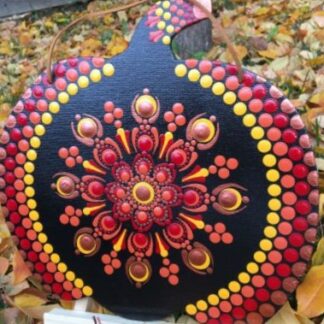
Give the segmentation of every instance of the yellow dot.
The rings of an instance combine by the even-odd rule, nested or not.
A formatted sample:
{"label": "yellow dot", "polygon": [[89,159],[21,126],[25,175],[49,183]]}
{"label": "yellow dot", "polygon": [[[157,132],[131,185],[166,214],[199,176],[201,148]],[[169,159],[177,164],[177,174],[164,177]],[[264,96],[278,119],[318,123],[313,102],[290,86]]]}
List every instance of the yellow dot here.
{"label": "yellow dot", "polygon": [[190,72],[189,70],[188,77],[191,82],[197,82],[199,80],[200,76],[200,72],[196,69],[192,69]]}
{"label": "yellow dot", "polygon": [[50,103],[49,107],[49,111],[54,114],[57,114],[60,110],[60,104],[57,102],[53,102],[51,103]]}
{"label": "yellow dot", "polygon": [[240,290],[241,286],[237,281],[233,281],[229,283],[229,289],[233,292],[238,292]]}
{"label": "yellow dot", "polygon": [[254,260],[259,263],[263,263],[266,259],[266,257],[265,253],[264,253],[260,251],[256,252],[254,254]]}
{"label": "yellow dot", "polygon": [[267,167],[272,167],[276,165],[277,160],[275,156],[271,154],[268,154],[264,156],[263,160],[263,164]]}
{"label": "yellow dot", "polygon": [[252,127],[251,134],[252,138],[256,140],[258,140],[264,137],[264,131],[261,127],[257,126],[253,128]]}
{"label": "yellow dot", "polygon": [[38,136],[42,136],[44,135],[46,131],[44,126],[42,125],[37,125],[35,128],[35,134]]}
{"label": "yellow dot", "polygon": [[267,172],[266,176],[268,180],[268,181],[273,182],[274,182],[278,181],[280,177],[280,173],[277,170],[273,169],[268,171]]}
{"label": "yellow dot", "polygon": [[168,9],[170,6],[170,2],[168,1],[163,1],[162,6],[163,8]]}
{"label": "yellow dot", "polygon": [[251,262],[249,263],[248,263],[247,267],[247,271],[252,274],[254,274],[258,272],[259,271],[259,267],[256,263],[252,262]]}
{"label": "yellow dot", "polygon": [[158,16],[162,16],[163,12],[164,12],[162,8],[158,8],[155,12],[156,15]]}
{"label": "yellow dot", "polygon": [[226,92],[223,98],[225,104],[229,105],[233,105],[236,101],[236,94],[234,92],[230,91],[228,92]]}
{"label": "yellow dot", "polygon": [[66,264],[61,262],[61,263],[58,264],[58,267],[57,267],[60,272],[65,273],[67,271],[67,267]]}
{"label": "yellow dot", "polygon": [[37,232],[42,232],[43,228],[43,225],[39,222],[35,222],[33,225],[33,229]]}
{"label": "yellow dot", "polygon": [[218,293],[219,297],[223,299],[228,299],[230,294],[228,290],[224,288],[223,288],[219,290]]}
{"label": "yellow dot", "polygon": [[56,264],[60,262],[60,256],[56,253],[52,253],[54,254],[51,254],[50,258],[52,262]]}
{"label": "yellow dot", "polygon": [[212,86],[213,82],[213,81],[212,77],[208,75],[205,75],[201,78],[200,83],[203,88],[210,88]]}
{"label": "yellow dot", "polygon": [[272,197],[276,197],[280,195],[282,191],[280,186],[275,184],[273,184],[268,187],[268,191],[269,195],[274,196]]}
{"label": "yellow dot", "polygon": [[172,25],[168,25],[170,26],[167,26],[166,31],[170,34],[172,34],[174,31],[174,27]]}
{"label": "yellow dot", "polygon": [[187,68],[184,64],[180,64],[176,66],[175,71],[176,76],[180,77],[184,77],[187,73]]}
{"label": "yellow dot", "polygon": [[25,184],[30,185],[32,185],[34,182],[34,177],[32,175],[28,174],[26,176],[25,174],[24,180]]}
{"label": "yellow dot", "polygon": [[267,219],[268,223],[273,224],[271,225],[275,225],[279,223],[280,219],[279,215],[277,213],[271,212],[267,215]]}
{"label": "yellow dot", "polygon": [[29,199],[27,202],[27,206],[31,209],[35,209],[37,206],[37,204],[35,200],[33,199]]}
{"label": "yellow dot", "polygon": [[87,286],[85,286],[82,290],[83,294],[86,296],[91,296],[93,293],[93,291],[91,287]]}
{"label": "yellow dot", "polygon": [[37,137],[35,136],[31,138],[30,143],[32,147],[38,149],[40,147],[41,143],[40,139]]}
{"label": "yellow dot", "polygon": [[219,301],[219,297],[215,294],[210,294],[212,295],[209,295],[207,299],[208,299],[208,303],[213,306],[214,306],[218,305]]}
{"label": "yellow dot", "polygon": [[165,29],[166,25],[167,24],[163,21],[160,21],[157,26],[158,28],[158,29],[162,30]]}
{"label": "yellow dot", "polygon": [[96,83],[100,81],[101,81],[102,77],[101,72],[97,69],[95,69],[91,71],[90,75],[90,79],[95,83]]}
{"label": "yellow dot", "polygon": [[225,90],[225,86],[222,82],[218,82],[214,84],[212,88],[213,93],[218,96],[223,95],[226,89]]}
{"label": "yellow dot", "polygon": [[37,154],[35,150],[28,150],[27,154],[27,158],[31,161],[35,161],[37,158]]}
{"label": "yellow dot", "polygon": [[74,272],[70,271],[69,270],[66,274],[66,279],[70,281],[74,281],[75,277],[75,276]]}
{"label": "yellow dot", "polygon": [[49,113],[44,113],[42,116],[42,122],[46,125],[48,125],[52,123],[52,115]]}
{"label": "yellow dot", "polygon": [[33,187],[26,187],[25,192],[26,196],[30,198],[34,196],[35,195],[35,191]]}
{"label": "yellow dot", "polygon": [[187,314],[190,315],[195,315],[197,312],[197,310],[195,306],[191,304],[190,304],[186,306],[186,310],[185,308]]}
{"label": "yellow dot", "polygon": [[34,210],[29,213],[29,218],[33,221],[37,221],[39,218],[39,213],[36,211]]}
{"label": "yellow dot", "polygon": [[243,124],[247,127],[251,127],[255,125],[256,121],[256,119],[254,115],[252,114],[248,114],[243,117]]}
{"label": "yellow dot", "polygon": [[200,300],[196,303],[196,307],[197,305],[198,310],[203,311],[205,311],[208,307],[207,303],[203,300]]}
{"label": "yellow dot", "polygon": [[235,103],[234,109],[234,113],[238,116],[242,116],[246,113],[247,109],[247,108],[246,104],[242,103],[237,103],[236,105]]}
{"label": "yellow dot", "polygon": [[77,278],[74,282],[75,287],[81,289],[84,285],[84,284],[83,280],[78,278],[78,280]]}
{"label": "yellow dot", "polygon": [[69,97],[68,93],[64,92],[61,92],[58,96],[58,101],[63,104],[65,104],[69,102]]}
{"label": "yellow dot", "polygon": [[46,254],[51,254],[53,251],[53,246],[52,245],[47,243],[47,244],[44,245],[44,252],[48,253]]}
{"label": "yellow dot", "polygon": [[70,83],[72,84],[69,84],[67,88],[67,92],[72,96],[76,95],[78,92],[78,86],[74,83]]}
{"label": "yellow dot", "polygon": [[35,168],[34,164],[31,162],[26,162],[24,166],[25,171],[28,173],[33,173],[35,169]]}
{"label": "yellow dot", "polygon": [[78,80],[78,84],[80,88],[87,88],[89,85],[89,81],[88,77],[84,76],[80,76]]}
{"label": "yellow dot", "polygon": [[171,14],[169,12],[165,12],[163,16],[164,19],[166,20],[170,20],[171,18]]}
{"label": "yellow dot", "polygon": [[278,199],[271,199],[268,204],[268,206],[271,210],[276,211],[280,210],[281,206],[281,201]]}
{"label": "yellow dot", "polygon": [[271,241],[267,239],[262,239],[264,240],[261,240],[260,244],[260,248],[264,251],[270,251],[272,249],[272,245],[273,246]]}
{"label": "yellow dot", "polygon": [[264,230],[264,235],[269,238],[273,238],[277,235],[277,231],[275,227],[271,226],[267,226]]}
{"label": "yellow dot", "polygon": [[46,234],[42,233],[41,232],[38,236],[38,240],[40,243],[44,243],[43,244],[47,242],[47,238],[48,239]]}
{"label": "yellow dot", "polygon": [[238,277],[240,282],[244,283],[248,283],[250,280],[250,275],[244,272],[243,272],[241,273],[240,273]]}
{"label": "yellow dot", "polygon": [[162,40],[163,44],[168,45],[171,43],[171,38],[168,36],[164,36]]}
{"label": "yellow dot", "polygon": [[259,141],[259,142],[257,146],[259,151],[263,153],[266,153],[270,151],[272,146],[271,147],[271,142],[267,140],[263,140]]}
{"label": "yellow dot", "polygon": [[113,65],[109,63],[107,64],[105,64],[103,68],[103,71],[104,75],[110,77],[114,75],[115,73],[115,69]]}

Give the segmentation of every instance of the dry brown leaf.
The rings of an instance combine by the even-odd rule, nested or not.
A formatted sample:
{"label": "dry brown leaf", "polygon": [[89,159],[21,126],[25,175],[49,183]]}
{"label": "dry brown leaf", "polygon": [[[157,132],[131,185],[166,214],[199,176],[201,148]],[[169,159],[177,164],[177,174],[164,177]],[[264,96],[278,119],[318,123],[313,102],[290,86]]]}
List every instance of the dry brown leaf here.
{"label": "dry brown leaf", "polygon": [[324,313],[324,264],[319,266],[313,266],[309,271],[301,285],[297,289],[296,294],[298,307],[297,308],[297,313],[302,316],[310,318],[316,317]]}
{"label": "dry brown leaf", "polygon": [[324,28],[324,11],[318,11],[314,13],[313,18],[317,24],[320,28]]}
{"label": "dry brown leaf", "polygon": [[32,275],[29,269],[25,263],[19,251],[17,251],[14,253],[13,260],[13,284],[17,284],[22,282]]}
{"label": "dry brown leaf", "polygon": [[10,264],[8,259],[4,257],[0,256],[0,276],[1,276],[5,275],[8,269]]}

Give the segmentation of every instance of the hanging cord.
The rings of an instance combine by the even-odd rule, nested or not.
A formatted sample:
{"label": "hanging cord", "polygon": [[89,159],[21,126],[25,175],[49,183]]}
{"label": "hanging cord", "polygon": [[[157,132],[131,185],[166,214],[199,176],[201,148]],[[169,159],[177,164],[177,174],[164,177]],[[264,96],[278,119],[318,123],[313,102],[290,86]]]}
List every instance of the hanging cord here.
{"label": "hanging cord", "polygon": [[[117,6],[111,9],[107,10],[89,13],[82,16],[76,19],[67,25],[57,33],[51,43],[49,50],[47,64],[47,69],[48,82],[52,84],[53,80],[52,65],[55,47],[62,36],[64,34],[73,27],[81,22],[82,22],[107,15],[113,13],[126,10],[149,2],[149,0],[137,0],[125,5]],[[228,49],[232,56],[238,68],[238,74],[241,81],[243,77],[243,73],[242,64],[237,52],[233,44],[221,24],[208,9],[196,0],[189,0],[192,4],[201,10],[210,20],[214,29],[219,31],[221,35],[223,40],[226,44]]]}

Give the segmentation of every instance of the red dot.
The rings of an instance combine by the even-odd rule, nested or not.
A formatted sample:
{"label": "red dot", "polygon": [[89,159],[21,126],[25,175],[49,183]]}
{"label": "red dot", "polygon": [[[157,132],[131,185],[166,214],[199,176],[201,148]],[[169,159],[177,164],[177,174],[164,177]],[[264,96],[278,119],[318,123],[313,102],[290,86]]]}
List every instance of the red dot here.
{"label": "red dot", "polygon": [[[76,67],[78,63],[78,59],[76,58],[69,58],[68,61],[68,65],[69,63],[70,67]],[[64,65],[60,65],[64,68],[65,68]]]}
{"label": "red dot", "polygon": [[[54,74],[58,77],[63,77],[65,75],[66,69],[64,65],[62,64],[57,64],[54,69]],[[72,66],[74,65],[71,65],[70,60],[69,62],[70,66]]]}
{"label": "red dot", "polygon": [[61,298],[64,300],[72,300],[72,296],[71,293],[70,293],[66,291],[65,291],[61,294]]}
{"label": "red dot", "polygon": [[115,163],[117,159],[117,155],[116,154],[113,150],[109,149],[108,149],[103,152],[102,157],[103,161],[108,165],[111,165]]}
{"label": "red dot", "polygon": [[256,85],[253,89],[253,94],[254,98],[263,99],[266,95],[267,92],[265,86],[258,84],[260,85]]}
{"label": "red dot", "polygon": [[297,195],[302,196],[304,196],[308,194],[310,190],[310,185],[306,182],[302,181],[295,183],[294,189]]}
{"label": "red dot", "polygon": [[16,161],[11,157],[7,157],[9,158],[6,158],[4,162],[4,167],[5,165],[6,169],[11,171],[15,169],[16,165]]}
{"label": "red dot", "polygon": [[246,299],[244,302],[244,308],[248,311],[254,311],[256,310],[258,305],[256,301],[253,299]]}
{"label": "red dot", "polygon": [[246,315],[246,314],[245,310],[241,307],[234,307],[232,311],[233,317],[236,319],[244,319]]}
{"label": "red dot", "polygon": [[105,216],[102,221],[103,226],[108,229],[110,230],[114,228],[116,224],[116,221],[110,216]]}
{"label": "red dot", "polygon": [[48,284],[51,284],[53,281],[53,275],[50,273],[47,272],[43,274],[43,281]]}
{"label": "red dot", "polygon": [[223,324],[233,324],[233,320],[231,316],[227,314],[222,314],[220,317],[220,323]]}
{"label": "red dot", "polygon": [[16,227],[15,231],[15,235],[19,238],[21,238],[25,237],[26,233],[25,229],[21,226],[17,226],[19,227]]}
{"label": "red dot", "polygon": [[21,113],[19,113],[16,118],[17,119],[17,123],[22,126],[25,126],[27,124],[28,120],[27,116],[25,114]]}
{"label": "red dot", "polygon": [[20,215],[16,212],[12,212],[10,215],[10,222],[14,224],[18,224],[19,223],[21,219]]}
{"label": "red dot", "polygon": [[278,104],[277,100],[273,99],[269,99],[265,101],[264,106],[264,110],[269,113],[274,113],[278,108]]}
{"label": "red dot", "polygon": [[5,180],[8,184],[12,184],[16,179],[15,175],[11,172],[7,172],[4,176]]}
{"label": "red dot", "polygon": [[36,252],[32,251],[29,251],[27,255],[27,257],[30,261],[34,263],[38,260],[38,256]]}
{"label": "red dot", "polygon": [[296,205],[295,203],[295,208],[298,213],[302,215],[306,215],[310,213],[311,211],[311,207],[310,203],[306,200],[299,200],[301,201],[297,201]]}
{"label": "red dot", "polygon": [[57,283],[53,283],[52,288],[52,292],[55,294],[61,294],[63,292],[63,288],[61,284]]}
{"label": "red dot", "polygon": [[22,139],[22,134],[20,130],[16,128],[12,129],[10,132],[10,136],[11,140],[17,142]]}
{"label": "red dot", "polygon": [[261,288],[263,289],[257,289],[256,292],[256,298],[260,301],[264,302],[269,300],[270,296],[269,292],[268,291],[268,290]]}
{"label": "red dot", "polygon": [[298,137],[297,132],[294,130],[290,129],[286,129],[283,133],[282,135],[282,139],[288,144],[292,144],[292,143],[296,142],[296,141]]}
{"label": "red dot", "polygon": [[35,270],[40,273],[43,273],[45,270],[45,265],[43,263],[39,262],[38,261],[35,265]]}
{"label": "red dot", "polygon": [[238,71],[238,69],[236,65],[228,64],[226,67],[227,72],[231,75],[237,75]]}
{"label": "red dot", "polygon": [[171,223],[168,227],[167,229],[168,233],[172,236],[179,236],[181,233],[181,228],[180,224],[176,223]]}
{"label": "red dot", "polygon": [[7,188],[6,186],[5,193],[8,198],[11,198],[15,196],[16,192],[15,188],[12,186],[8,186]]}
{"label": "red dot", "polygon": [[186,204],[190,206],[190,205],[194,205],[196,204],[199,197],[198,196],[197,192],[193,190],[187,190],[184,194],[184,200],[185,204]]}
{"label": "red dot", "polygon": [[304,231],[308,228],[308,224],[305,218],[301,217],[298,217],[293,220],[293,226],[295,230],[303,232]]}
{"label": "red dot", "polygon": [[296,178],[300,179],[304,178],[308,175],[309,169],[308,171],[308,167],[303,164],[298,164],[293,167],[293,174]]}
{"label": "red dot", "polygon": [[299,161],[303,158],[304,154],[304,152],[301,147],[296,146],[291,148],[290,148],[288,152],[288,155],[291,160],[295,161]]}
{"label": "red dot", "polygon": [[27,239],[23,239],[20,241],[20,245],[22,249],[26,251],[30,250],[31,246],[31,242]]}
{"label": "red dot", "polygon": [[6,206],[7,207],[9,211],[16,211],[18,206],[17,207],[17,202],[13,199],[11,199],[7,201]]}
{"label": "red dot", "polygon": [[153,146],[153,142],[151,138],[148,136],[144,135],[140,137],[138,141],[138,146],[141,151],[148,151],[152,150]]}
{"label": "red dot", "polygon": [[35,111],[36,107],[36,104],[34,100],[28,99],[27,99],[24,104],[25,111],[26,109],[28,112],[32,112]]}
{"label": "red dot", "polygon": [[289,248],[284,251],[284,258],[287,262],[294,263],[298,260],[299,256],[297,251],[295,249]]}
{"label": "red dot", "polygon": [[287,277],[289,276],[291,272],[291,267],[290,269],[289,265],[285,264],[279,264],[278,266],[277,264],[276,270],[277,274],[281,277]]}
{"label": "red dot", "polygon": [[288,239],[290,244],[294,247],[301,247],[304,243],[304,239],[303,235],[302,235],[299,233],[292,233],[289,237]]}
{"label": "red dot", "polygon": [[284,114],[280,114],[282,113],[275,115],[273,121],[274,121],[274,125],[277,127],[283,129],[281,128],[286,128],[288,126],[289,122],[289,118]]}
{"label": "red dot", "polygon": [[35,86],[32,91],[34,96],[34,97],[39,98],[43,96],[43,88],[39,86]]}
{"label": "red dot", "polygon": [[10,143],[6,146],[6,150],[8,154],[9,155],[14,156],[16,155],[18,151],[17,146],[15,143]]}
{"label": "red dot", "polygon": [[171,153],[171,157],[170,158],[171,162],[177,165],[182,165],[185,161],[185,152],[183,150],[177,149]]}
{"label": "red dot", "polygon": [[148,242],[148,239],[146,235],[141,233],[136,233],[134,236],[134,241],[137,246],[142,247],[146,246]]}
{"label": "red dot", "polygon": [[254,76],[250,73],[245,73],[243,77],[243,82],[245,86],[250,87],[253,85],[254,81]]}
{"label": "red dot", "polygon": [[267,279],[267,286],[272,290],[276,290],[280,288],[281,286],[281,281],[278,277],[274,276],[272,276]]}
{"label": "red dot", "polygon": [[101,182],[97,181],[93,181],[89,186],[89,190],[92,195],[96,197],[99,197],[103,195],[104,191],[104,186]]}

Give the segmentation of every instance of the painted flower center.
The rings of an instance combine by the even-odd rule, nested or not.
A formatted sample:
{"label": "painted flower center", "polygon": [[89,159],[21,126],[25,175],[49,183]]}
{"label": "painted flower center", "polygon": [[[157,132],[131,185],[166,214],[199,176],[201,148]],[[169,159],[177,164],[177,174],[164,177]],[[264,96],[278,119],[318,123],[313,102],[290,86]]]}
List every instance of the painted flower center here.
{"label": "painted flower center", "polygon": [[147,205],[153,201],[155,196],[153,187],[148,183],[146,182],[138,182],[134,187],[132,192],[133,194],[134,199],[140,203]]}

